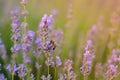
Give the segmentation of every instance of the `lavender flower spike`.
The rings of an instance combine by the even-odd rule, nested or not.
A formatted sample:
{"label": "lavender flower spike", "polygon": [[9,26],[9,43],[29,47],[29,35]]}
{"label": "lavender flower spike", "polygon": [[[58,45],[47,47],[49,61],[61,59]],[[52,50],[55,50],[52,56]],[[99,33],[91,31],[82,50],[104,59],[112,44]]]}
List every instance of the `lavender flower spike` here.
{"label": "lavender flower spike", "polygon": [[91,72],[93,59],[95,58],[93,47],[92,42],[93,41],[89,40],[87,41],[87,45],[85,49],[86,50],[83,56],[83,64],[80,68],[81,71],[84,76],[88,76],[90,73]]}
{"label": "lavender flower spike", "polygon": [[47,29],[45,28],[52,29],[52,23],[53,21],[52,16],[48,16],[46,13],[42,18],[41,23],[40,21],[39,27],[43,29],[45,29],[43,28]]}

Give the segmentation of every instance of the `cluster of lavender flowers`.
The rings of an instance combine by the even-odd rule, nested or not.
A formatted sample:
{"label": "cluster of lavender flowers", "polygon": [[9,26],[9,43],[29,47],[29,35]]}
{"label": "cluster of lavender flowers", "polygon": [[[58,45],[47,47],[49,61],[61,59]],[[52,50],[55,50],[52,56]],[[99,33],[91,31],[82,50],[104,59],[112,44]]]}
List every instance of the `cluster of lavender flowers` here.
{"label": "cluster of lavender flowers", "polygon": [[92,42],[91,40],[88,40],[87,43],[85,50],[85,52],[83,56],[83,63],[81,67],[80,68],[81,71],[84,76],[85,77],[89,75],[92,69],[93,58],[94,59],[95,58],[94,51],[93,47]]}
{"label": "cluster of lavender flowers", "polygon": [[[84,80],[89,80],[90,73],[91,74],[93,74],[92,71],[95,73],[95,78],[98,80],[113,80],[119,76],[120,74],[119,70],[120,56],[120,49],[117,49],[109,48],[112,49],[112,53],[108,58],[105,63],[95,63],[95,68],[94,70],[94,65],[95,53],[94,42],[96,42],[96,36],[98,36],[101,30],[97,27],[102,26],[104,26],[100,23],[93,25],[89,32],[88,33],[87,38],[88,38],[84,53],[81,60],[82,60],[82,64],[80,67],[80,71],[76,72],[74,68],[74,60],[70,59],[66,59],[62,62],[61,58],[60,57],[61,50],[59,48],[62,46],[63,42],[63,36],[64,34],[61,29],[55,30],[54,29],[53,23],[54,19],[58,13],[56,10],[53,10],[50,15],[44,14],[38,26],[38,28],[36,32],[29,30],[27,20],[28,13],[27,8],[27,0],[22,0],[21,3],[23,10],[19,11],[18,8],[11,12],[12,18],[11,16],[12,21],[11,28],[11,39],[13,43],[13,45],[10,50],[11,50],[11,59],[9,64],[5,62],[5,66],[1,64],[0,65],[0,80],[27,80],[82,80],[81,76],[82,78],[83,76]],[[0,55],[3,60],[7,60],[6,50],[1,38],[1,33],[0,36]],[[111,22],[113,26],[118,26],[119,19],[118,19],[118,15],[113,14],[112,17]],[[73,15],[73,5],[69,3],[69,8],[67,17],[69,20],[72,19]],[[9,76],[4,75],[4,73],[1,73],[3,68],[7,70],[7,74],[9,74]],[[110,33],[110,38],[114,38],[114,34]],[[82,72],[82,76],[78,75]],[[21,17],[20,15],[19,13],[21,13]],[[117,17],[118,20],[116,20]],[[22,21],[19,20],[21,19]],[[75,73],[80,73],[78,74]]]}

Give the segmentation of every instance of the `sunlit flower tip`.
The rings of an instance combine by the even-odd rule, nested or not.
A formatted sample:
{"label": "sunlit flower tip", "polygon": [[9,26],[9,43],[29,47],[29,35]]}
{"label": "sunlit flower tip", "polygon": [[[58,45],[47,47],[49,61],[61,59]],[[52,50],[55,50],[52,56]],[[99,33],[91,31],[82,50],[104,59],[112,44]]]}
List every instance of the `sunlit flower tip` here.
{"label": "sunlit flower tip", "polygon": [[45,22],[47,20],[48,16],[47,14],[44,14],[42,18],[42,21]]}
{"label": "sunlit flower tip", "polygon": [[42,19],[39,25],[40,28],[46,28],[51,29],[52,27],[52,23],[53,19],[52,16],[48,16],[46,13],[42,18]]}
{"label": "sunlit flower tip", "polygon": [[47,20],[48,28],[51,29],[52,29],[52,24],[53,20],[52,16],[48,16]]}
{"label": "sunlit flower tip", "polygon": [[61,60],[59,56],[56,56],[56,65],[58,66],[62,65],[62,64]]}

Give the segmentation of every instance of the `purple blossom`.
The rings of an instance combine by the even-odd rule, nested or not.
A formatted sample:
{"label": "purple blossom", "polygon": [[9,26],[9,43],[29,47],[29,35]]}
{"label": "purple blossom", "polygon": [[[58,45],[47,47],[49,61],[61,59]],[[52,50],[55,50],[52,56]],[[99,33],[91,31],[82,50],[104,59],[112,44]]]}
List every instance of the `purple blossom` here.
{"label": "purple blossom", "polygon": [[66,76],[68,80],[76,80],[76,75],[73,70],[73,66],[72,68],[73,64],[73,61],[68,59],[69,60],[65,60],[64,63],[64,70],[68,72],[67,73],[66,75],[68,76]]}
{"label": "purple blossom", "polygon": [[26,33],[28,34],[24,36],[23,39],[23,43],[26,43],[31,44],[34,38],[35,32],[34,32],[30,30]]}
{"label": "purple blossom", "polygon": [[5,78],[4,74],[1,73],[0,76],[0,80],[7,80],[7,78]]}
{"label": "purple blossom", "polygon": [[51,74],[50,76],[49,74],[47,77],[44,75],[42,75],[41,78],[43,80],[51,80],[52,78]]}
{"label": "purple blossom", "polygon": [[35,34],[36,33],[30,30],[27,32],[27,34],[29,37],[29,38],[33,40]]}
{"label": "purple blossom", "polygon": [[120,51],[120,49],[113,49],[112,51],[112,55],[109,57],[107,62],[109,63],[107,64],[115,64],[120,61],[120,55],[119,57]]}
{"label": "purple blossom", "polygon": [[62,64],[61,60],[59,56],[56,56],[56,65],[58,66],[62,65]]}
{"label": "purple blossom", "polygon": [[11,40],[14,42],[15,41],[19,42],[18,41],[20,40],[20,33],[17,33],[17,36],[16,34],[12,34]]}
{"label": "purple blossom", "polygon": [[41,50],[42,48],[42,39],[41,38],[37,38],[35,41],[35,43],[37,50]]}
{"label": "purple blossom", "polygon": [[54,67],[55,65],[54,61],[51,59],[47,60],[46,61],[46,65],[49,66]]}
{"label": "purple blossom", "polygon": [[12,53],[16,53],[21,49],[21,45],[19,44],[15,44],[11,49],[11,50]]}
{"label": "purple blossom", "polygon": [[23,55],[24,59],[24,62],[28,64],[32,62],[31,61],[30,57],[24,56]]}
{"label": "purple blossom", "polygon": [[19,27],[20,25],[19,16],[18,12],[19,13],[17,9],[13,11],[12,14],[12,25],[11,23],[12,30],[11,30],[13,34],[12,33],[12,38],[10,38],[14,41],[19,41],[20,37],[19,39],[20,35],[20,31]]}
{"label": "purple blossom", "polygon": [[85,50],[86,50],[83,56],[83,63],[81,67],[80,68],[81,72],[85,75],[83,76],[88,76],[90,73],[91,72],[93,59],[95,58],[93,47],[92,42],[91,40],[88,40],[87,43]]}
{"label": "purple blossom", "polygon": [[25,65],[23,64],[19,64],[18,76],[22,79],[23,78],[27,75],[27,69]]}
{"label": "purple blossom", "polygon": [[22,44],[22,50],[25,52],[29,52],[31,49],[31,44]]}
{"label": "purple blossom", "polygon": [[48,16],[47,14],[43,14],[45,15],[43,16],[41,21],[39,25],[40,28],[43,29],[52,29],[52,23],[53,21],[52,16]]}
{"label": "purple blossom", "polygon": [[117,76],[118,70],[117,72],[118,66],[116,65],[110,64],[112,65],[109,65],[106,73],[104,74],[106,74],[106,78],[108,79],[112,79],[111,80],[115,78]]}
{"label": "purple blossom", "polygon": [[6,68],[10,73],[15,75],[16,73],[19,69],[20,68],[16,66],[16,63],[13,67],[11,64],[8,64],[8,66]]}

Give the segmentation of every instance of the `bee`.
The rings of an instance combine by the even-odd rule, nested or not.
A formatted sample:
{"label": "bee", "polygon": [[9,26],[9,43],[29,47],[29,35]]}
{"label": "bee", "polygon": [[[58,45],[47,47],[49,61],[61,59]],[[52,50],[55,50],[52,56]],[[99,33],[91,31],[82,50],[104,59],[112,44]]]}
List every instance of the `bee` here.
{"label": "bee", "polygon": [[50,42],[51,46],[51,49],[55,50],[56,46],[56,45],[55,41],[51,40]]}
{"label": "bee", "polygon": [[45,45],[45,50],[49,50],[47,51],[51,50],[55,50],[56,46],[56,45],[55,41],[52,40],[48,41]]}

